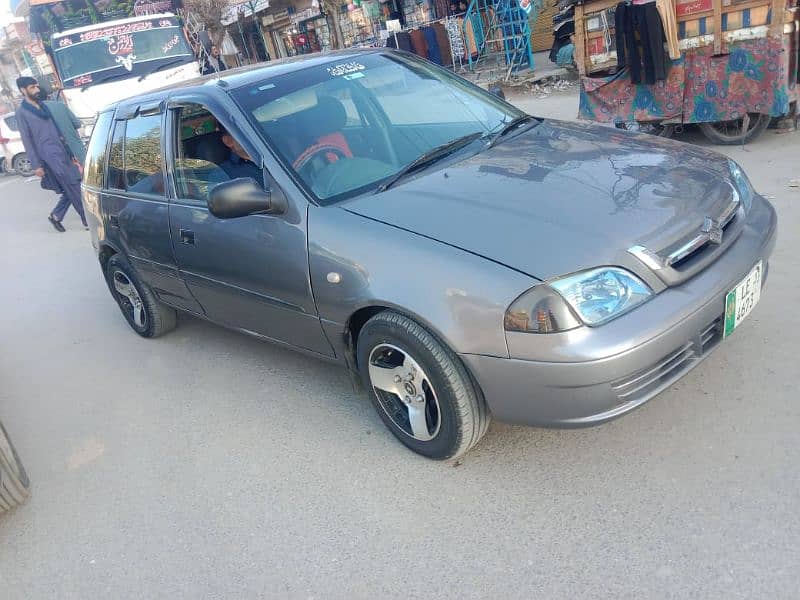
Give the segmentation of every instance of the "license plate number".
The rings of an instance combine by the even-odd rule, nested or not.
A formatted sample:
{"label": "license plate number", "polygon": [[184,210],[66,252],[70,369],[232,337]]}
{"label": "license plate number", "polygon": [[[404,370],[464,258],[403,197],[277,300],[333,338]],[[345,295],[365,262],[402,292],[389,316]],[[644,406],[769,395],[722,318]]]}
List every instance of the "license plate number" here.
{"label": "license plate number", "polygon": [[751,312],[760,299],[762,276],[762,263],[760,260],[745,278],[733,289],[726,295],[725,309],[724,337],[728,337]]}

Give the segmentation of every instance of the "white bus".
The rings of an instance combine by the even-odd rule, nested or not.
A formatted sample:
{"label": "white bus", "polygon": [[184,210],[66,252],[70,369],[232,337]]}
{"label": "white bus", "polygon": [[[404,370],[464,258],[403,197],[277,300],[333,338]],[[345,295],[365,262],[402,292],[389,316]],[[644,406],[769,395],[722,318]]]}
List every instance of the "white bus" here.
{"label": "white bus", "polygon": [[188,42],[180,21],[174,14],[165,13],[110,21],[63,31],[52,35],[51,41],[56,71],[62,84],[64,100],[86,127],[88,134],[98,111],[107,105],[128,97],[199,76],[201,67]]}

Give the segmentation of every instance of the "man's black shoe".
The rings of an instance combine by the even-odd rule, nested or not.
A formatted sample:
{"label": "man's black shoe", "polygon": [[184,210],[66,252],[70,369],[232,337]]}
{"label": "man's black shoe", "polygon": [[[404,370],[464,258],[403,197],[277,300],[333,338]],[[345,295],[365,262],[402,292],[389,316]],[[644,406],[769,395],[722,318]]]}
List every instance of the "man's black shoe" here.
{"label": "man's black shoe", "polygon": [[52,214],[48,216],[48,220],[56,230],[56,231],[60,232],[64,232],[66,231],[64,227],[60,221],[56,220],[54,216]]}

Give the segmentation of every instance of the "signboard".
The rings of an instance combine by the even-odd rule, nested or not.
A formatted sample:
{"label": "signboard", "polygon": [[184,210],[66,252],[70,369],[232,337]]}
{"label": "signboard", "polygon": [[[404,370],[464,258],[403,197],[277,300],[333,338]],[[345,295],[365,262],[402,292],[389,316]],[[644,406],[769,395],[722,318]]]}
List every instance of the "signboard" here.
{"label": "signboard", "polygon": [[237,21],[240,15],[244,18],[251,16],[269,8],[269,0],[248,0],[250,1],[237,3],[226,7],[221,16],[220,22],[224,27]]}
{"label": "signboard", "polygon": [[676,13],[678,17],[699,13],[711,11],[713,10],[712,0],[677,0],[676,7]]}
{"label": "signboard", "polygon": [[297,24],[303,21],[315,18],[320,16],[320,9],[317,7],[311,7],[296,12],[291,18],[292,23]]}
{"label": "signboard", "polygon": [[138,0],[134,6],[134,16],[143,16],[171,12],[173,9],[173,4],[172,0]]}

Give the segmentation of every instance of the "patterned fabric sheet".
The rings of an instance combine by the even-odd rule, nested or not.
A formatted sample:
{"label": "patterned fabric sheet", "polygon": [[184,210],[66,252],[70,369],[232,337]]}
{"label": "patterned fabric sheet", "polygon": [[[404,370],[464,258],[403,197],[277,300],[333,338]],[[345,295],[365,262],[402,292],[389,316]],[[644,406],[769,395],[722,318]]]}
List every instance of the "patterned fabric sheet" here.
{"label": "patterned fabric sheet", "polygon": [[797,61],[791,58],[789,41],[766,38],[736,42],[731,45],[729,54],[714,57],[712,45],[687,51],[681,59],[674,61],[668,71],[667,80],[651,85],[631,83],[627,68],[612,76],[598,78],[582,77],[578,118],[601,122],[658,121],[668,119],[678,119],[685,123],[712,122],[737,119],[747,112],[764,113],[774,117],[785,115],[789,109],[789,103],[798,98],[797,73]]}

